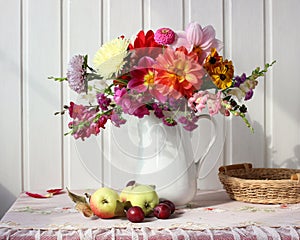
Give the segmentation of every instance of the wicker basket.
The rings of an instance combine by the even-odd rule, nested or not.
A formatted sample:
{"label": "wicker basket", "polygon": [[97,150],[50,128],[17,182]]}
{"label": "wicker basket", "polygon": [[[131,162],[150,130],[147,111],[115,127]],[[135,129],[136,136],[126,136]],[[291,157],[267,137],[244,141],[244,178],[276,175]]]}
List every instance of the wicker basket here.
{"label": "wicker basket", "polygon": [[266,204],[299,203],[300,201],[300,170],[293,169],[273,168],[252,168],[252,164],[248,163],[238,164],[219,167],[219,178],[230,197],[232,199],[245,202]]}

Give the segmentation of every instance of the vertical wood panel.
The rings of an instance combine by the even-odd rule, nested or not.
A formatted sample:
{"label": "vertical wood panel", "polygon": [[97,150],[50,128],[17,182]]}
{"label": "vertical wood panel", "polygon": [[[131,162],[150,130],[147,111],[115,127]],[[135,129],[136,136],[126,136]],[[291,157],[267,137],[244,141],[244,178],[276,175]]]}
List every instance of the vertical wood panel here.
{"label": "vertical wood panel", "polygon": [[[274,102],[273,95],[273,88],[274,70],[272,69],[266,74],[265,93],[265,103],[266,109],[265,120],[266,124],[265,143],[265,165],[268,167],[272,167],[272,162],[274,161],[273,150],[273,140],[271,136],[273,133],[273,100]],[[265,38],[266,36],[265,42],[266,62],[270,62],[274,60],[273,55],[273,15],[272,0],[265,0],[265,27],[266,25],[265,33]]]}
{"label": "vertical wood panel", "polygon": [[[121,1],[114,0],[112,1],[103,1],[103,36],[104,42],[109,41],[118,36],[123,35],[127,38],[134,38],[139,31],[143,28],[143,1],[139,0]],[[125,142],[126,146],[118,146],[120,136],[118,135],[119,129],[107,123],[106,128],[103,132],[103,146],[104,150],[103,154],[104,166],[103,171],[104,185],[115,188],[122,188],[126,183],[126,172],[121,166],[127,161],[123,158],[120,158],[120,154],[121,148],[126,149],[131,148],[130,141]]]}
{"label": "vertical wood panel", "polygon": [[[185,6],[188,10],[185,19],[186,25],[191,21],[195,21],[199,23],[202,27],[209,25],[213,26],[216,32],[216,36],[219,40],[223,41],[223,5],[222,0],[206,1],[193,0],[188,2]],[[217,174],[219,166],[223,164],[224,139],[224,135],[223,122],[224,118],[221,116],[213,116],[217,123],[217,131],[218,135],[217,140],[215,144],[207,156],[201,168],[199,176],[198,187],[201,189],[215,189],[220,187],[220,183],[216,179]],[[195,156],[196,160],[200,155],[201,156],[208,145],[212,131],[211,124],[207,121],[202,121],[200,120],[198,129],[192,132],[193,146],[195,150]]]}
{"label": "vertical wood panel", "polygon": [[60,1],[47,0],[42,2],[37,0],[23,1],[24,5],[23,18],[23,23],[24,43],[23,61],[24,97],[23,101],[24,113],[24,166],[25,171],[24,175],[25,179],[24,185],[25,189],[44,189],[50,187],[57,187],[61,186],[61,125],[59,117],[55,117],[53,113],[60,107],[60,86],[46,78],[51,75],[60,75]]}
{"label": "vertical wood panel", "polygon": [[104,42],[109,41],[117,37],[123,35],[127,38],[136,35],[138,30],[143,28],[143,18],[142,20],[143,7],[142,0],[129,0],[125,1],[113,0],[104,0],[103,3],[104,12],[103,13],[103,20],[104,20],[103,24]]}
{"label": "vertical wood panel", "polygon": [[267,7],[271,18],[271,36],[269,36],[272,40],[271,45],[267,45],[271,52],[270,54],[277,62],[273,70],[272,79],[268,79],[273,82],[268,89],[272,93],[267,96],[272,97],[267,100],[267,106],[273,110],[268,112],[269,114],[267,124],[270,125],[266,136],[268,141],[269,165],[273,167],[283,167],[300,168],[300,94],[299,96],[300,80],[297,71],[299,63],[299,58],[300,50],[298,42],[300,38],[299,27],[300,15],[299,17],[300,6],[300,2],[296,0],[281,1],[277,0],[275,1],[268,1]]}
{"label": "vertical wood panel", "polygon": [[[230,26],[224,25],[225,31],[227,27],[229,29],[231,44],[227,44],[228,49],[224,50],[230,53],[230,56],[235,66],[235,75],[239,75],[244,72],[250,74],[252,70],[258,66],[264,66],[264,11],[263,1],[258,0],[252,1],[241,1],[233,0],[231,1],[227,1],[227,12],[224,14],[231,14],[231,16],[225,16],[228,20],[227,24],[233,24]],[[245,103],[248,107],[248,118],[256,131],[252,134],[244,124],[242,120],[238,118],[232,118],[229,131],[231,131],[231,136],[229,135],[227,139],[230,143],[228,147],[233,148],[229,150],[232,154],[228,160],[228,162],[252,162],[257,166],[261,166],[264,164],[265,150],[264,133],[265,129],[264,122],[264,114],[265,110],[264,105],[264,78],[259,78],[259,85],[255,88],[254,98]]]}
{"label": "vertical wood panel", "polygon": [[5,0],[1,0],[0,30],[1,34],[0,43],[0,69],[1,73],[0,108],[1,115],[0,120],[0,130],[1,134],[0,145],[0,200],[1,204],[0,211],[0,218],[14,201],[16,197],[22,189],[21,136],[21,90],[21,75],[20,46],[21,48],[20,37],[21,29],[20,12],[21,8],[20,1],[16,0],[6,2]]}
{"label": "vertical wood panel", "polygon": [[196,21],[202,25],[200,26],[204,26],[211,25],[215,28],[216,32],[216,37],[222,41],[223,41],[223,1],[221,0],[213,0],[209,1],[201,0],[190,0],[189,3],[190,3],[189,10],[190,14],[186,17],[188,21]]}
{"label": "vertical wood panel", "polygon": [[172,29],[181,29],[184,27],[183,16],[184,12],[183,7],[183,0],[163,0],[165,1],[157,0],[146,0],[145,3],[145,12],[149,14],[146,15],[147,20],[144,21],[148,23],[145,27],[151,29],[155,30],[162,27],[168,27]]}
{"label": "vertical wood panel", "polygon": [[[97,0],[89,1],[89,4],[83,1],[77,0],[71,0],[67,1],[64,1],[63,21],[64,23],[63,27],[64,67],[64,75],[67,70],[67,65],[71,57],[78,54],[84,55],[89,54],[89,65],[92,66],[92,62],[94,55],[102,43],[102,2]],[[87,188],[96,188],[100,186],[102,181],[102,149],[97,139],[102,139],[101,135],[83,141],[80,139],[76,140],[70,135],[64,136],[64,173],[65,185],[71,188],[78,188],[82,189]],[[76,103],[84,101],[79,96],[69,88],[67,82],[64,82],[64,103],[68,105],[70,101],[74,101]],[[67,125],[70,120],[68,113],[64,117],[64,131],[65,133],[69,131]]]}

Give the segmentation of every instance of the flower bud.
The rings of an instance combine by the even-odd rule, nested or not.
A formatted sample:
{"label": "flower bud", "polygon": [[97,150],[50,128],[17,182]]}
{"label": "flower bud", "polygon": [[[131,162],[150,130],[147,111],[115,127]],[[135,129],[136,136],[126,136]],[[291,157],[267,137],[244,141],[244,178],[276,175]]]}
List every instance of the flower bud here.
{"label": "flower bud", "polygon": [[203,30],[201,26],[197,23],[195,22],[191,22],[188,26],[186,31],[188,43],[189,42],[194,44],[194,46],[199,46],[201,42],[203,35]]}

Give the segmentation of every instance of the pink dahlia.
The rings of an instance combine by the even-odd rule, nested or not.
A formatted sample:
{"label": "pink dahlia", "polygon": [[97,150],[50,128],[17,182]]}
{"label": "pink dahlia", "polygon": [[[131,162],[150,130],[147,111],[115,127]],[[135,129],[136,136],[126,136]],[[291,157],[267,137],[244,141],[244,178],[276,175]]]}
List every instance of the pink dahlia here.
{"label": "pink dahlia", "polygon": [[172,44],[175,40],[176,35],[174,31],[172,29],[168,28],[160,28],[155,32],[154,39],[157,43],[164,45]]}
{"label": "pink dahlia", "polygon": [[201,63],[202,64],[205,59],[209,54],[212,48],[216,48],[218,52],[219,51],[220,51],[222,47],[222,42],[215,37],[215,32],[214,28],[210,25],[207,26],[203,28],[199,24],[195,22],[191,22],[187,27],[185,31],[181,31],[176,33],[177,34],[177,38],[171,46],[175,49],[180,47],[183,46],[189,51],[187,52],[192,52],[192,51],[198,54],[199,59],[199,63]]}

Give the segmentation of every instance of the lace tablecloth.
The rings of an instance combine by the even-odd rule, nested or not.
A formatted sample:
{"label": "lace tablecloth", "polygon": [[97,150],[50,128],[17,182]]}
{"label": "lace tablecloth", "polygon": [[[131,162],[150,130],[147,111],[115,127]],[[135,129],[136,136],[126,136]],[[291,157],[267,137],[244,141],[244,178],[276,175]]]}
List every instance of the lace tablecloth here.
{"label": "lace tablecloth", "polygon": [[[140,223],[132,223],[124,218],[108,219],[105,220],[97,218],[86,218],[74,209],[74,204],[70,199],[66,193],[55,195],[51,198],[43,199],[32,198],[23,193],[19,197],[2,219],[0,223],[0,240],[5,239],[40,239],[44,240],[53,239],[100,239],[125,239],[208,239],[233,239],[237,240],[250,239],[289,239],[293,240],[300,239],[300,204],[282,205],[267,205],[251,204],[229,200],[227,194],[222,190],[214,191],[199,191],[195,199],[187,208],[181,209],[177,209],[171,218],[164,220],[154,218],[146,218],[144,222]],[[72,191],[79,194],[87,192],[92,193],[93,190]]]}

